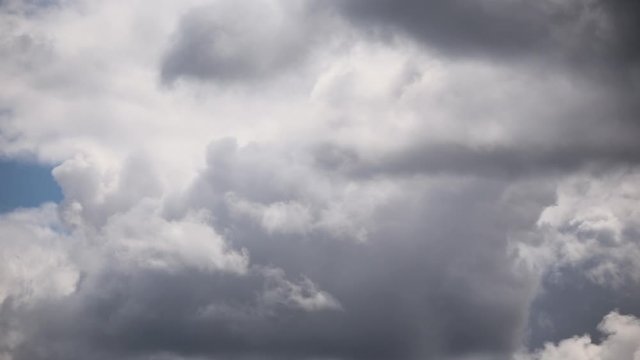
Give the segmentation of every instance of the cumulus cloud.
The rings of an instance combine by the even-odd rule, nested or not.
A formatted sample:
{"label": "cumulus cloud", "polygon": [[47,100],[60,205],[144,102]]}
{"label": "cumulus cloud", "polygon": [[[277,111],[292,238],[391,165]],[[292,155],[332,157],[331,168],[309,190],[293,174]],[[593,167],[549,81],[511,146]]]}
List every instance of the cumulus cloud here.
{"label": "cumulus cloud", "polygon": [[54,229],[57,223],[54,205],[49,204],[39,209],[22,210],[1,216],[0,225],[3,236],[1,255],[0,298],[1,302],[10,301],[28,304],[44,299],[68,295],[75,291],[80,275],[79,270],[70,258],[65,248],[65,239],[58,235]]}
{"label": "cumulus cloud", "polygon": [[163,81],[170,83],[181,77],[222,82],[259,79],[267,76],[271,76],[294,66],[306,56],[323,30],[320,26],[323,8],[312,5],[308,0],[290,2],[258,1],[219,2],[193,9],[182,17],[173,43],[163,60],[161,73]]}
{"label": "cumulus cloud", "polygon": [[[174,0],[101,2],[82,0],[67,2],[0,2],[0,156],[9,159],[29,158],[51,167],[65,198],[60,203],[15,210],[0,217],[0,358],[13,360],[64,359],[511,359],[532,334],[543,341],[557,341],[560,333],[544,332],[562,322],[575,325],[570,334],[591,331],[592,325],[578,320],[606,314],[638,283],[638,148],[635,20],[638,8],[623,1],[411,1],[280,1]],[[600,343],[579,336],[518,357],[545,360],[575,351],[598,359],[623,358],[636,351],[637,312],[607,315],[601,327],[607,337]],[[612,301],[601,315],[586,301],[604,292]],[[564,292],[575,279],[587,283],[580,299]],[[555,303],[555,313],[539,303]]]}
{"label": "cumulus cloud", "polygon": [[578,175],[567,179],[558,186],[556,203],[546,208],[538,218],[536,231],[529,235],[532,240],[519,243],[522,256],[535,266],[557,268],[568,265],[582,269],[589,278],[603,285],[616,287],[631,283],[636,284],[640,278],[640,249],[637,237],[639,232],[638,216],[635,204],[638,200],[638,193],[635,185],[639,179],[637,169],[624,169],[604,174],[598,177]]}
{"label": "cumulus cloud", "polygon": [[282,304],[300,308],[309,311],[315,311],[325,309],[341,309],[339,302],[329,294],[323,291],[319,291],[316,284],[305,278],[299,285],[288,281],[284,278],[282,270],[278,269],[267,269],[266,275],[272,284],[269,287],[263,296],[263,301],[269,304]]}
{"label": "cumulus cloud", "polygon": [[[213,330],[221,335],[220,342],[237,354],[248,339],[264,337],[263,329],[255,330],[253,326],[266,327],[287,313],[336,311],[342,309],[339,301],[308,278],[289,279],[283,270],[274,267],[252,266],[246,250],[233,250],[208,224],[206,214],[191,214],[180,220],[166,220],[160,216],[157,202],[144,201],[127,211],[113,214],[103,226],[89,226],[82,223],[66,224],[52,204],[39,209],[5,215],[1,229],[9,238],[2,241],[3,274],[2,281],[3,321],[1,329],[4,340],[0,349],[10,359],[109,357],[119,352],[142,348],[150,354],[164,352],[217,352],[217,347],[204,340]],[[196,326],[183,338],[169,344],[165,342],[163,332],[182,326]],[[184,340],[199,343],[194,349],[186,351]],[[68,343],[71,338],[78,338],[79,342]],[[116,349],[108,344],[116,342]]]}
{"label": "cumulus cloud", "polygon": [[595,360],[618,359],[627,359],[634,360],[640,357],[640,320],[633,316],[627,315],[622,315],[616,312],[612,312],[604,317],[598,328],[604,336],[603,341],[595,342],[587,335],[575,337],[563,340],[557,344],[547,343],[544,348],[532,354],[521,354],[515,357],[518,360],[557,360],[561,359],[572,360]]}

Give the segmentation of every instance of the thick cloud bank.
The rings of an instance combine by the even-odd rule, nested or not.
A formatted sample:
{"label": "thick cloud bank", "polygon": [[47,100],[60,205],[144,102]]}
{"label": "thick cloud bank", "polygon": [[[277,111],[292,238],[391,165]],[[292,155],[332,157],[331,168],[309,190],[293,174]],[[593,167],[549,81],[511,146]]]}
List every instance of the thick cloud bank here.
{"label": "thick cloud bank", "polygon": [[0,214],[0,360],[357,359],[638,360],[639,352],[640,218],[639,69],[637,35],[638,7],[631,2],[587,0],[397,1],[163,0],[153,1],[0,1],[0,157],[48,164],[63,194],[62,201]]}

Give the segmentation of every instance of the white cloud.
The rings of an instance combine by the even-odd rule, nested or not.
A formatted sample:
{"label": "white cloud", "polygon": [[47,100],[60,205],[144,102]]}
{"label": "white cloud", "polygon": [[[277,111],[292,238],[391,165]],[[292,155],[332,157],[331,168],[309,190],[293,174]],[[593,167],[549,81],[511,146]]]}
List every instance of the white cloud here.
{"label": "white cloud", "polygon": [[267,306],[283,305],[301,309],[307,311],[336,310],[341,310],[342,306],[332,295],[322,290],[318,289],[317,285],[307,278],[303,278],[301,282],[295,283],[285,279],[282,269],[262,269],[267,279],[266,288],[261,299]]}
{"label": "white cloud", "polygon": [[640,319],[629,315],[623,315],[613,312],[604,317],[598,328],[605,336],[601,342],[594,342],[588,335],[578,336],[563,340],[556,344],[547,343],[542,349],[530,354],[520,354],[516,356],[516,360],[640,360]]}
{"label": "white cloud", "polygon": [[[557,187],[558,203],[550,207],[538,180],[551,174],[574,171],[589,162],[637,161],[637,133],[623,119],[611,126],[620,109],[616,91],[579,74],[566,72],[538,59],[508,59],[456,56],[423,45],[399,33],[387,38],[351,23],[323,2],[193,0],[185,1],[68,1],[37,8],[36,3],[11,0],[1,5],[18,10],[0,12],[0,157],[31,157],[54,167],[53,175],[65,195],[62,203],[0,216],[0,301],[37,305],[75,295],[85,279],[92,285],[67,306],[78,315],[112,295],[95,284],[105,278],[139,274],[132,284],[157,281],[155,275],[186,292],[184,300],[200,312],[241,312],[257,299],[276,315],[282,308],[298,310],[319,327],[302,334],[262,335],[278,344],[298,343],[303,334],[319,338],[316,349],[352,349],[351,344],[337,343],[336,337],[355,343],[352,358],[362,355],[362,338],[388,341],[391,354],[420,355],[449,347],[475,347],[485,352],[510,352],[523,328],[536,276],[514,271],[513,258],[505,255],[508,234],[520,258],[542,272],[558,270],[562,266],[584,267],[592,280],[617,285],[640,281],[638,170],[602,175],[588,169],[567,178],[549,176],[543,181]],[[576,349],[587,353],[623,338],[622,322],[612,314],[603,325],[611,341],[595,345],[582,337],[549,347],[549,354]],[[201,284],[175,284],[181,274],[228,280],[194,295]],[[33,345],[19,332],[9,344],[0,344],[0,352]],[[345,316],[339,322],[314,322],[321,309]],[[144,297],[132,300],[134,309],[147,310],[145,304],[159,305]],[[487,326],[485,333],[457,326],[461,323]],[[584,27],[559,32],[562,42]],[[146,325],[145,313],[123,313]],[[514,187],[522,191],[514,200],[502,201]],[[215,334],[239,336],[234,325]],[[16,359],[37,357],[23,348]],[[210,323],[193,329],[208,334]],[[529,186],[518,187],[531,175]],[[398,343],[412,350],[398,351]],[[244,344],[234,337],[228,343]]]}
{"label": "white cloud", "polygon": [[55,229],[61,227],[57,219],[56,208],[53,204],[47,204],[40,208],[20,210],[0,216],[0,232],[2,236],[0,240],[0,304],[8,299],[19,304],[31,304],[37,301],[69,295],[75,291],[80,275],[80,271],[68,254],[68,246],[74,243],[72,239],[58,233]]}
{"label": "white cloud", "polygon": [[113,256],[116,262],[123,261],[124,265],[134,267],[147,267],[177,271],[184,267],[192,266],[206,271],[228,271],[234,273],[242,274],[247,272],[249,261],[246,250],[234,251],[228,248],[223,238],[216,233],[207,222],[207,213],[193,213],[180,220],[166,220],[160,216],[157,202],[142,202],[129,211],[113,215],[104,227],[101,234],[106,247],[107,256]]}
{"label": "white cloud", "polygon": [[277,202],[266,205],[249,201],[239,198],[232,193],[226,193],[226,200],[232,211],[241,215],[245,215],[254,218],[268,233],[285,233],[304,234],[310,232],[312,225],[312,219],[309,208],[295,201],[283,202]]}
{"label": "white cloud", "polygon": [[558,187],[556,203],[546,208],[541,214],[537,224],[537,231],[524,236],[531,240],[517,243],[521,256],[531,265],[551,271],[565,265],[584,269],[587,276],[598,283],[614,287],[623,286],[630,281],[634,284],[640,282],[640,244],[637,238],[640,228],[640,214],[636,206],[640,196],[636,185],[640,179],[638,170],[620,170],[595,177],[585,174],[572,176],[563,181]]}
{"label": "white cloud", "polygon": [[38,208],[19,210],[0,216],[0,306],[3,310],[0,314],[0,359],[13,360],[12,353],[27,337],[22,328],[20,321],[12,317],[12,310],[28,311],[40,303],[62,298],[71,295],[76,291],[82,270],[74,261],[70,249],[77,244],[72,238],[58,232],[62,227],[57,217],[56,206],[51,203]]}

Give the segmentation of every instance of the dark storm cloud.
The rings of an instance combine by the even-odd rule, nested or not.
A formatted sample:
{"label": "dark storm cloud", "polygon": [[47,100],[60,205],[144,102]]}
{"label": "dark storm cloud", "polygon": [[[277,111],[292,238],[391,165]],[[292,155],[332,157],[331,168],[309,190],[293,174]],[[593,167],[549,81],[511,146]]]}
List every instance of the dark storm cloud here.
{"label": "dark storm cloud", "polygon": [[318,165],[330,171],[335,171],[357,177],[386,176],[411,176],[420,174],[476,176],[494,178],[544,177],[572,172],[589,165],[605,168],[637,164],[640,160],[640,148],[634,144],[613,144],[609,146],[591,146],[584,144],[577,144],[573,146],[550,144],[546,146],[527,146],[493,145],[475,146],[448,144],[435,144],[411,147],[405,150],[385,154],[372,159],[358,154],[357,150],[327,144],[314,148],[314,157]]}
{"label": "dark storm cloud", "polygon": [[370,28],[391,32],[403,32],[427,44],[454,55],[486,55],[498,59],[504,56],[522,55],[527,56],[564,56],[573,63],[605,62],[612,66],[623,64],[629,65],[637,62],[640,49],[640,43],[637,35],[640,12],[638,2],[625,0],[603,1],[574,0],[570,1],[474,1],[456,0],[452,1],[376,0],[372,1],[356,0],[352,1],[337,1],[345,14],[354,21]]}
{"label": "dark storm cloud", "polygon": [[[406,279],[400,273],[358,285],[363,293],[357,296],[342,283],[342,290],[350,294],[346,312],[307,312],[283,307],[263,314],[256,302],[256,290],[264,286],[259,277],[218,276],[191,271],[181,271],[177,273],[139,271],[134,273],[107,273],[94,278],[95,285],[83,284],[80,291],[62,300],[45,302],[21,314],[21,308],[11,309],[11,301],[4,301],[3,320],[19,322],[20,329],[30,337],[14,351],[14,359],[107,359],[115,357],[126,359],[165,353],[186,357],[243,358],[254,356],[264,359],[309,359],[323,357],[346,359],[371,359],[414,358],[421,355],[430,358],[439,354],[457,354],[478,351],[506,353],[515,346],[513,330],[520,331],[522,317],[518,299],[472,299],[481,294],[471,290],[452,289],[460,285],[468,286],[467,281],[441,279],[445,284],[436,286],[430,282],[432,294],[423,293],[416,286],[424,286],[418,278]],[[372,265],[357,264],[354,269],[362,271],[371,270]],[[372,261],[381,267],[385,260],[379,253]],[[339,261],[339,272],[349,269],[348,263]],[[360,276],[384,276],[384,271]],[[396,286],[385,288],[392,281],[403,281]],[[365,280],[345,273],[349,280]],[[411,267],[420,266],[413,258]],[[493,292],[502,286],[492,286]],[[461,302],[461,297],[473,297]],[[373,256],[365,251],[362,256]]]}
{"label": "dark storm cloud", "polygon": [[518,53],[524,48],[536,48],[548,41],[545,25],[541,20],[538,7],[531,2],[519,1],[514,2],[488,1],[415,1],[411,0],[391,1],[384,0],[364,1],[339,1],[346,14],[353,19],[375,29],[393,31],[400,30],[428,43],[452,52],[469,51],[481,51],[487,53],[496,51],[501,54]]}
{"label": "dark storm cloud", "polygon": [[640,2],[629,0],[620,0],[604,1],[597,2],[611,17],[611,25],[614,29],[613,39],[611,41],[612,56],[619,58],[625,63],[632,64],[637,66],[640,59],[640,38],[638,34],[640,31]]}
{"label": "dark storm cloud", "polygon": [[[162,63],[162,80],[171,82],[180,77],[220,81],[230,81],[270,76],[294,65],[308,52],[309,44],[329,28],[319,24],[326,22],[333,10],[344,15],[346,20],[361,28],[384,37],[405,34],[445,54],[453,56],[486,56],[498,61],[508,60],[527,61],[533,58],[558,60],[569,72],[572,68],[583,69],[624,80],[637,67],[640,54],[640,41],[638,37],[640,18],[640,5],[631,0],[595,1],[584,0],[556,1],[477,1],[357,0],[351,1],[335,0],[328,2],[300,2],[289,8],[281,5],[274,7],[261,2],[250,4],[242,3],[231,12],[225,7],[196,8],[183,17],[173,42]],[[280,16],[274,10],[294,18],[277,24],[269,24],[267,19]],[[231,19],[211,14],[230,13]]]}
{"label": "dark storm cloud", "polygon": [[[413,189],[390,197],[365,220],[348,219],[367,228],[367,237],[363,243],[318,226],[305,233],[273,233],[251,217],[235,211],[227,194],[266,205],[306,199],[314,216],[321,216],[333,206],[329,200],[312,196],[327,180],[338,190],[344,180],[359,188],[366,184],[317,172],[298,151],[253,145],[240,146],[230,139],[214,142],[209,148],[207,166],[186,196],[191,208],[205,207],[211,211],[211,225],[223,234],[233,248],[246,248],[251,256],[252,269],[246,274],[213,272],[186,265],[154,269],[118,262],[117,252],[110,254],[105,267],[86,272],[79,281],[78,290],[66,297],[41,301],[30,308],[5,300],[2,313],[8,329],[16,329],[29,337],[13,350],[14,359],[151,359],[155,356],[234,359],[444,359],[483,354],[493,359],[506,359],[518,347],[525,331],[528,308],[536,280],[526,271],[517,270],[508,249],[508,232],[531,227],[541,209],[553,199],[542,191],[530,191],[527,184],[491,179],[404,179],[398,186]],[[341,307],[315,310],[292,306],[288,301],[269,301],[285,284],[299,284],[300,277],[305,277],[339,301]],[[380,184],[369,181],[374,193]],[[180,209],[172,209],[178,222]],[[282,272],[267,270],[276,265]],[[297,295],[314,291],[309,287]],[[287,179],[298,186],[287,186]]]}
{"label": "dark storm cloud", "polygon": [[[301,337],[309,333],[310,342],[303,342],[300,357],[331,356],[338,358],[427,359],[481,353],[506,356],[517,347],[524,328],[527,304],[533,284],[527,273],[514,272],[512,260],[508,254],[506,233],[514,227],[531,225],[542,205],[551,200],[528,195],[518,200],[519,205],[530,203],[532,207],[522,212],[512,213],[510,199],[498,204],[495,199],[501,197],[511,186],[506,182],[490,180],[464,181],[459,187],[451,188],[447,179],[428,189],[420,180],[405,183],[414,190],[392,199],[373,214],[368,238],[363,244],[315,230],[307,234],[268,234],[252,219],[234,214],[225,202],[225,193],[232,192],[237,196],[264,203],[297,200],[310,196],[305,191],[316,184],[303,184],[298,163],[288,154],[257,146],[238,147],[232,140],[222,140],[209,147],[209,166],[193,189],[194,200],[214,211],[214,227],[222,229],[236,247],[246,247],[257,264],[277,264],[290,274],[305,274],[340,301],[345,311],[324,314],[324,318],[297,331]],[[312,213],[322,213],[328,204],[312,202]],[[288,337],[280,343],[284,350],[295,346]],[[280,167],[282,158],[289,158],[286,176]],[[279,178],[288,179],[297,185],[284,187]],[[309,169],[309,179],[323,176]],[[275,350],[264,348],[261,353],[265,356]]]}
{"label": "dark storm cloud", "polygon": [[[356,187],[381,185],[376,181],[326,171],[325,167],[354,161],[354,154],[324,147],[324,166],[316,167],[318,158],[309,157],[298,149],[252,144],[241,146],[231,138],[214,141],[208,148],[207,165],[184,198],[168,204],[165,211],[177,220],[182,216],[179,204],[211,210],[211,223],[236,249],[247,248],[254,268],[248,275],[208,272],[185,266],[167,270],[111,268],[84,276],[77,292],[67,297],[38,304],[37,310],[23,313],[8,300],[3,306],[5,320],[17,322],[20,329],[30,337],[15,350],[15,359],[146,359],[161,355],[178,358],[273,359],[445,359],[459,356],[485,354],[494,359],[509,358],[527,334],[527,319],[539,323],[545,314],[557,315],[564,305],[548,299],[539,300],[531,316],[529,310],[537,282],[534,275],[517,267],[508,249],[510,233],[531,229],[542,209],[554,202],[553,186],[541,186],[540,181],[526,182],[518,176],[489,176],[496,171],[499,155],[483,162],[468,153],[453,162],[462,168],[442,171],[443,177],[423,177],[417,173],[385,169],[382,174],[395,174],[399,186],[412,191],[396,193],[376,209],[362,225],[367,229],[367,240],[361,243],[316,226],[307,232],[271,233],[255,218],[237,212],[228,195],[266,206],[279,203],[304,200],[313,216],[320,216],[332,206],[329,200],[312,194],[329,183],[338,190],[345,181]],[[341,308],[309,312],[280,303],[266,307],[260,293],[273,285],[261,270],[276,265],[294,282],[297,276],[305,276],[340,301]],[[572,323],[544,340],[566,337],[568,328],[573,331],[588,323],[572,319]],[[540,328],[534,324],[533,344],[540,342]],[[536,173],[541,169],[524,171],[517,166],[514,174]],[[459,174],[484,175],[466,177]]]}
{"label": "dark storm cloud", "polygon": [[150,269],[124,270],[114,268],[86,276],[81,282],[79,290],[71,296],[61,300],[45,301],[23,313],[24,308],[13,304],[10,299],[3,304],[4,319],[17,322],[17,328],[29,334],[29,339],[14,350],[14,359],[96,359],[150,357],[165,353],[187,357],[201,355],[234,358],[265,354],[263,358],[304,357],[311,353],[330,354],[337,352],[338,339],[321,327],[323,323],[334,321],[334,315],[292,308],[283,304],[270,304],[261,295],[261,291],[273,289],[272,279],[257,270],[247,275],[214,274],[190,268],[170,272]]}
{"label": "dark storm cloud", "polygon": [[306,1],[285,4],[262,1],[239,1],[230,6],[224,3],[200,7],[193,9],[182,17],[173,41],[163,59],[161,67],[162,82],[171,83],[180,78],[207,80],[218,82],[234,82],[244,80],[256,80],[270,77],[297,65],[307,54],[319,33],[319,18],[323,17],[322,11],[319,7],[307,8]]}

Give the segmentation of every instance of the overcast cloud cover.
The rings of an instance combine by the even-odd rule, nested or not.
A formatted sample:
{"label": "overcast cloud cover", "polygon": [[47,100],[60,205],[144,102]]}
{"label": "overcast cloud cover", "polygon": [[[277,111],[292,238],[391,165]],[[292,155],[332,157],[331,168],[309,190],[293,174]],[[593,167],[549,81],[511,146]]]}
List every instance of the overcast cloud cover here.
{"label": "overcast cloud cover", "polygon": [[30,161],[51,167],[63,201],[10,210],[0,215],[0,360],[151,360],[258,359],[640,360],[640,3],[633,0],[126,0],[0,0],[0,157],[5,161]]}

